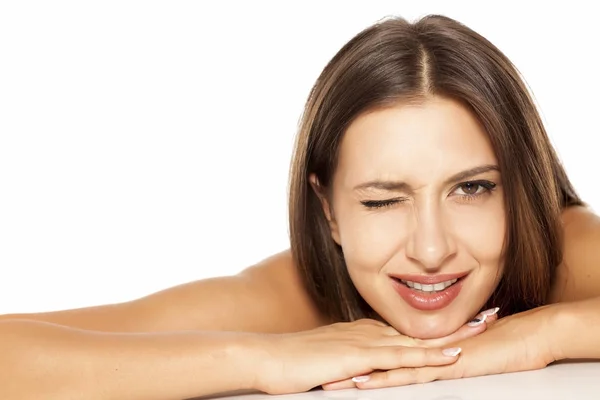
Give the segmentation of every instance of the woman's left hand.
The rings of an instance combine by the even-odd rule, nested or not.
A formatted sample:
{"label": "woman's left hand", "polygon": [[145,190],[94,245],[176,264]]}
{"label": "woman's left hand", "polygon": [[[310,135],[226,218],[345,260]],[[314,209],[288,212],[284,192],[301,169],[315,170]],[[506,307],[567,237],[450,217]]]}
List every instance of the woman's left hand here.
{"label": "woman's left hand", "polygon": [[386,371],[377,371],[365,376],[323,385],[324,390],[333,390],[351,388],[370,389],[430,382],[436,380],[443,380],[539,369],[546,367],[550,363],[555,361],[548,336],[552,331],[553,310],[551,305],[538,308],[506,317],[490,324],[485,332],[458,342],[452,345],[462,349],[459,360],[455,363],[447,366],[414,368],[405,368]]}

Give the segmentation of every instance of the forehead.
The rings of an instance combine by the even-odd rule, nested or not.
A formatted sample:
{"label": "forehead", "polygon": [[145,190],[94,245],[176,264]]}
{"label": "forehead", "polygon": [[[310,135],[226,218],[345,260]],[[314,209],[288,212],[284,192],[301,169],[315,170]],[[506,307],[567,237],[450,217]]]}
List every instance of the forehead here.
{"label": "forehead", "polygon": [[443,179],[455,173],[484,164],[496,164],[496,159],[487,135],[480,123],[470,111],[458,102],[437,97],[417,105],[399,105],[366,113],[358,117],[348,128],[342,140],[336,174],[343,182],[350,184],[367,179],[398,179],[411,180],[416,184],[421,181],[425,183],[434,179]]}

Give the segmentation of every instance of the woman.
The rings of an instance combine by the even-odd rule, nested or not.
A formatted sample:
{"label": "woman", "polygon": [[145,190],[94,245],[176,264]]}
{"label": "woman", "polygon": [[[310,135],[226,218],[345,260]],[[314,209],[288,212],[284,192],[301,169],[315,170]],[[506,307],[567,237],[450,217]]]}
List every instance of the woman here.
{"label": "woman", "polygon": [[500,51],[476,33],[448,18],[432,15],[412,24],[400,19],[388,19],[359,33],[328,63],[310,94],[298,136],[290,181],[290,217],[291,249],[235,276],[206,280],[172,288],[129,303],[48,313],[3,316],[0,324],[1,370],[10,372],[0,391],[7,398],[61,397],[179,399],[238,389],[255,389],[271,393],[299,392],[321,385],[326,389],[350,387],[369,388],[540,368],[563,358],[600,358],[600,273],[595,264],[599,258],[600,220],[582,206],[549,142],[535,107],[513,66]]}

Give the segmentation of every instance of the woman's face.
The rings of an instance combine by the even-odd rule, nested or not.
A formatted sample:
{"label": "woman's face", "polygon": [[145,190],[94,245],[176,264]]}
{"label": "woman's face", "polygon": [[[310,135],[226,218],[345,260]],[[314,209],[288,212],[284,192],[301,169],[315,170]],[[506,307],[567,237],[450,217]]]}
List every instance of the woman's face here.
{"label": "woman's face", "polygon": [[405,105],[369,112],[359,117],[349,126],[341,144],[338,164],[333,180],[330,203],[323,198],[324,207],[330,221],[332,237],[342,248],[350,276],[360,294],[381,317],[402,333],[415,338],[442,337],[455,331],[479,311],[496,287],[503,268],[502,252],[505,233],[505,216],[500,175],[493,150],[483,129],[471,113],[459,103],[451,100],[435,97],[421,105]]}

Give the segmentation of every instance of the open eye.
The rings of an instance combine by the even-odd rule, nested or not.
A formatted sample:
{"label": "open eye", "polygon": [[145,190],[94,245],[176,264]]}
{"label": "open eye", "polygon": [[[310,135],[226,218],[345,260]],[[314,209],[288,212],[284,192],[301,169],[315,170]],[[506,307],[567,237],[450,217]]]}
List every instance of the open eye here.
{"label": "open eye", "polygon": [[478,183],[470,182],[468,182],[461,185],[457,188],[456,193],[462,195],[475,195],[482,192],[481,191],[486,191],[486,188],[482,185]]}
{"label": "open eye", "polygon": [[458,185],[454,191],[453,194],[460,196],[461,198],[470,199],[486,194],[492,191],[496,186],[496,184],[490,181],[480,180],[482,181],[474,181],[464,182]]}

